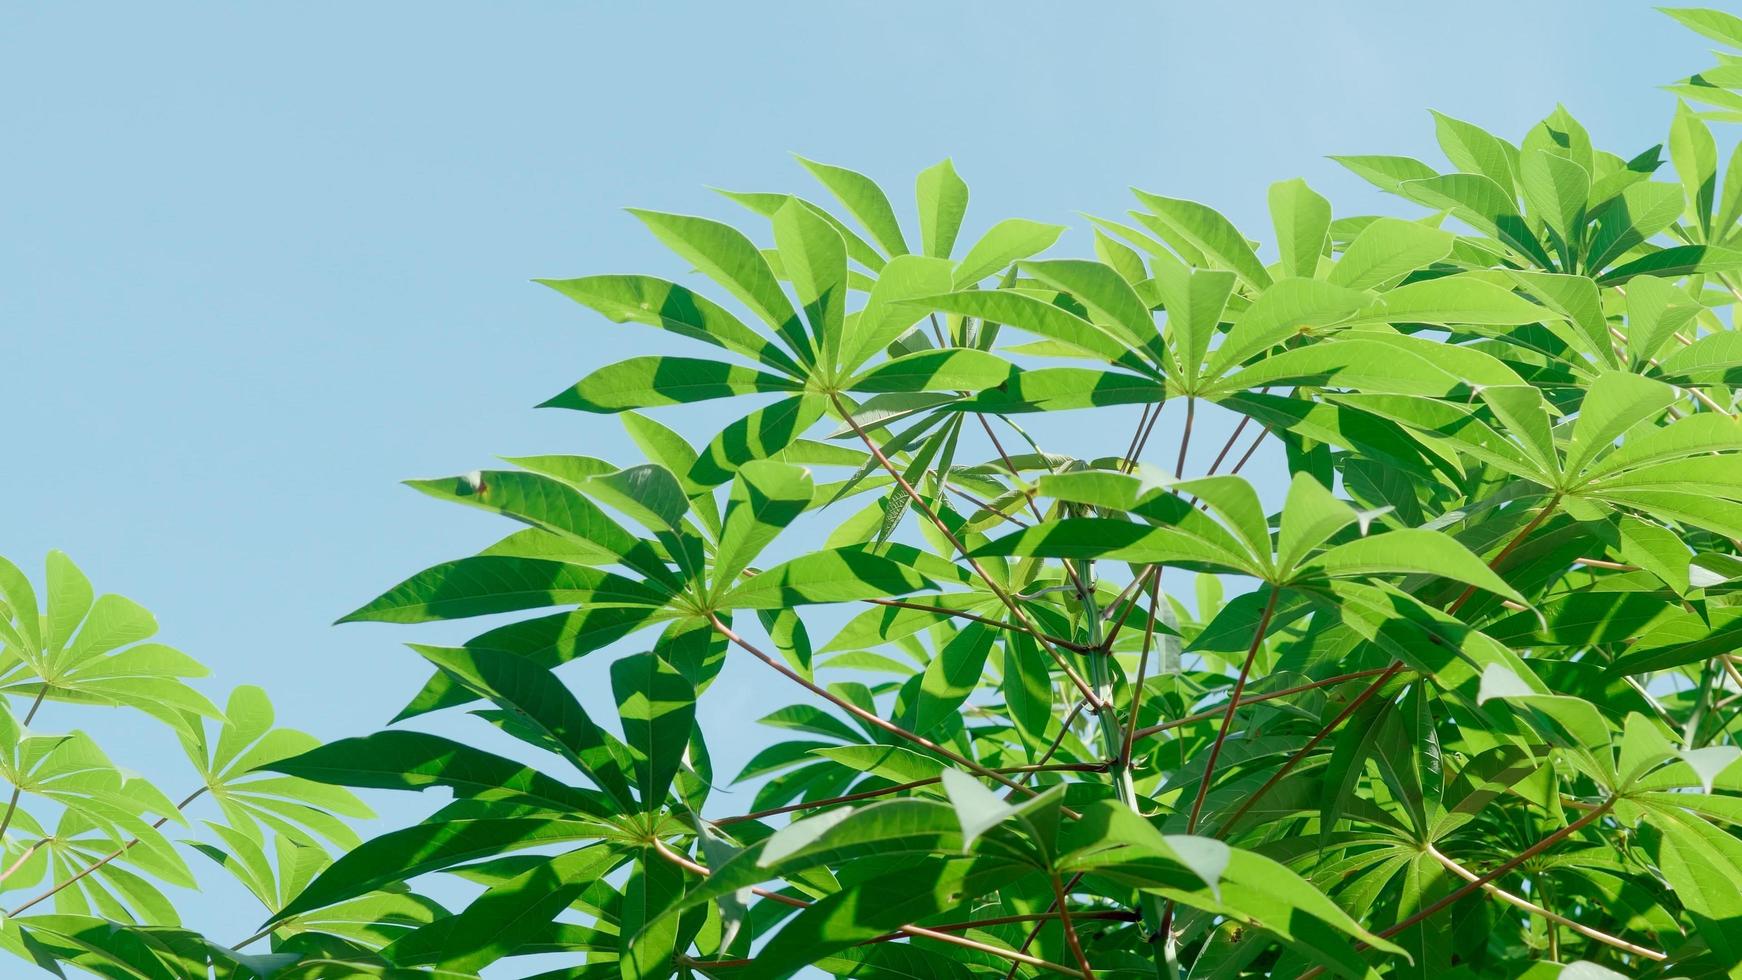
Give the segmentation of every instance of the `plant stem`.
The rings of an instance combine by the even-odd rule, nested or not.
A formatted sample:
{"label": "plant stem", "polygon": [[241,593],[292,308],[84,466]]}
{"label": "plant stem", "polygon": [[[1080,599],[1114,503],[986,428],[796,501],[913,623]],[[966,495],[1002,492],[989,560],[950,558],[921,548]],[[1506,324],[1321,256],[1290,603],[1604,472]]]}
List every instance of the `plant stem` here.
{"label": "plant stem", "polygon": [[1387,684],[1404,666],[1401,661],[1394,661],[1390,666],[1380,671],[1378,677],[1298,750],[1250,796],[1241,805],[1220,827],[1221,834],[1231,830],[1235,824],[1326,738],[1338,728],[1369,699]]}
{"label": "plant stem", "polygon": [[1220,753],[1229,734],[1246,683],[1272,618],[1280,591],[1272,585],[1244,662],[1239,672],[1215,740],[1212,745],[1191,811],[1188,818],[1187,834],[1194,833],[1215,772]]}
{"label": "plant stem", "polygon": [[1125,728],[1125,735],[1122,747],[1117,759],[1117,764],[1122,770],[1130,767],[1133,747],[1142,700],[1149,657],[1154,637],[1159,601],[1159,590],[1160,566],[1155,566],[1155,572],[1150,585],[1150,606],[1136,680],[1132,687],[1132,700],[1130,722]]}
{"label": "plant stem", "polygon": [[[1005,948],[955,935],[941,930],[905,924],[897,930],[900,935],[925,938],[978,951],[1009,960],[1016,964],[1025,964],[1088,980],[1093,980],[1092,976],[1076,969]],[[709,869],[672,850],[661,840],[653,838],[651,843],[655,851],[672,863],[703,878],[712,875]],[[813,903],[759,887],[749,889],[757,896],[801,909],[810,907]]]}
{"label": "plant stem", "polygon": [[47,842],[47,837],[34,842],[25,849],[17,859],[0,874],[0,883],[16,872],[43,844]]}
{"label": "plant stem", "polygon": [[929,739],[910,731],[835,695],[792,670],[786,665],[748,642],[728,627],[714,613],[709,612],[708,617],[716,631],[733,643],[796,683],[854,716],[891,734],[921,746],[982,776],[996,780],[1006,786],[1034,796],[1034,791],[993,770],[976,763]]}
{"label": "plant stem", "polygon": [[[1667,953],[1631,943],[1625,940],[1579,923],[1488,882],[1481,885],[1484,890],[1498,899],[1514,906],[1564,926],[1591,939],[1635,955],[1659,961],[1667,960]],[[1479,876],[1439,851],[1430,844],[1427,848],[1427,853],[1451,872],[1467,881],[1475,881]]]}
{"label": "plant stem", "polygon": [[1242,415],[1235,428],[1213,461],[1206,475],[1214,475],[1218,470],[1242,432],[1251,420],[1250,416]]}
{"label": "plant stem", "polygon": [[1195,417],[1195,397],[1188,395],[1186,401],[1186,417],[1183,428],[1176,461],[1175,474],[1175,479],[1182,479],[1188,449],[1191,439]]}
{"label": "plant stem", "polygon": [[1714,678],[1717,672],[1715,668],[1716,659],[1705,661],[1702,667],[1700,678],[1688,719],[1683,731],[1684,746],[1688,749],[1699,748],[1700,738],[1700,728],[1710,704]]}
{"label": "plant stem", "polygon": [[[1058,734],[1038,761],[1037,765],[1045,766],[1061,746],[1064,739],[1069,733],[1071,724],[1087,705],[1086,701],[1078,700],[1065,718]],[[1043,771],[1034,767],[1030,767],[1030,772],[1024,773],[1019,781],[1026,784],[1035,771]]]}
{"label": "plant stem", "polygon": [[[1242,706],[1273,700],[1386,672],[1388,668],[1372,668],[1332,677],[1275,691],[1243,697],[1238,703]],[[1226,708],[1217,707],[1137,730],[1134,736],[1141,738],[1221,715]]]}
{"label": "plant stem", "polygon": [[[1556,492],[1539,513],[1530,520],[1508,543],[1498,554],[1487,563],[1489,568],[1497,572],[1500,565],[1524,542],[1528,535],[1543,523],[1556,511],[1561,496]],[[1455,614],[1477,591],[1476,586],[1470,584],[1446,609],[1447,614]]]}
{"label": "plant stem", "polygon": [[1049,875],[1055,898],[1057,913],[1068,946],[1080,969],[1082,975],[1089,980],[1094,980],[1095,975],[1085,955],[1070,917],[1067,899],[1057,872],[1053,871]]}
{"label": "plant stem", "polygon": [[[1142,814],[1125,751],[1130,739],[1121,731],[1117,710],[1111,695],[1110,655],[1094,657],[1089,662],[1101,700],[1097,712],[1098,724],[1106,757],[1111,761],[1113,782],[1119,799],[1136,814]],[[1140,900],[1146,936],[1154,950],[1158,977],[1167,975],[1163,948],[1159,941],[1166,914],[1163,901],[1157,896],[1141,893]],[[1085,585],[1081,597],[1090,645],[1103,644],[1101,619],[1094,597],[1093,563],[1085,563],[1082,575]],[[1062,891],[1058,897],[1061,917],[1064,911]],[[1151,627],[1153,630],[1153,605]]]}
{"label": "plant stem", "polygon": [[1389,937],[1427,918],[1467,896],[1500,877],[1606,814],[1616,802],[1615,798],[1609,798],[1572,823],[1559,829],[1490,871],[1469,879],[1468,884],[1380,933],[1380,937]]}
{"label": "plant stem", "polygon": [[[21,787],[15,784],[3,817],[0,817],[0,848],[2,848],[6,832],[9,828],[14,817],[21,794]],[[38,691],[22,722],[22,726],[28,727],[43,702],[48,686],[45,682]]]}
{"label": "plant stem", "polygon": [[[942,777],[932,777],[831,798],[790,804],[741,815],[724,817],[710,822],[719,826],[764,819],[768,817],[799,810],[814,809],[885,796],[940,783]],[[1105,772],[1106,765],[1093,763],[1074,763],[1040,764],[1003,767],[998,767],[995,771],[1000,773],[1030,775],[1037,772]]]}
{"label": "plant stem", "polygon": [[[1018,948],[1017,952],[1025,954],[1034,941],[1045,924],[1045,919],[1035,925]],[[1065,885],[1063,891],[1067,892],[1076,887],[1084,876],[1085,872],[1078,872]],[[1019,964],[1013,963],[1003,980],[1013,980],[1017,971]],[[1059,900],[1055,897],[1052,903],[1048,907],[1046,911],[1049,915],[1057,911]]]}
{"label": "plant stem", "polygon": [[[1600,818],[1610,810],[1617,798],[1611,797],[1587,812],[1584,816],[1549,835],[1519,854],[1489,872],[1469,878],[1467,884],[1404,920],[1378,933],[1380,938],[1388,938],[1424,920],[1466,897],[1567,837]],[[1313,968],[1301,974],[1297,980],[1304,980],[1321,975],[1325,971],[1322,966]],[[1356,950],[1370,948],[1366,942],[1356,942]]]}
{"label": "plant stem", "polygon": [[1269,426],[1265,426],[1249,446],[1247,450],[1231,469],[1230,474],[1237,474],[1251,458],[1266,437],[1270,434],[1271,430]]}
{"label": "plant stem", "polygon": [[1044,632],[1037,628],[1014,598],[994,581],[968,550],[962,542],[912,486],[846,409],[837,395],[830,395],[837,411],[881,465],[909,496],[912,502],[945,537],[987,587],[1037,639],[1057,665],[1085,697],[1094,700],[1094,693],[1088,684],[1055,647],[1046,640]]}
{"label": "plant stem", "polygon": [[[140,842],[140,838],[134,837],[109,854],[21,905],[6,913],[7,917],[13,917],[49,898],[120,857]],[[201,786],[175,805],[175,809],[178,813],[208,791],[208,786]],[[170,815],[164,815],[152,824],[152,829],[160,829],[170,820]]]}
{"label": "plant stem", "polygon": [[1159,411],[1159,405],[1155,403],[1145,403],[1122,460],[1121,470],[1127,472],[1133,468],[1138,450],[1139,439],[1143,436],[1150,421],[1151,411]]}
{"label": "plant stem", "polygon": [[1008,630],[1021,632],[1075,652],[1088,652],[1094,648],[1089,645],[1061,639],[1044,633],[1038,633],[1028,627],[959,610],[933,605],[912,602],[903,600],[875,598],[863,600],[872,604],[944,614]]}
{"label": "plant stem", "polygon": [[[1002,445],[983,413],[974,413],[976,417],[1011,476],[1013,480],[1021,481],[1021,477],[1018,469]],[[1028,493],[1023,493],[1024,498],[1031,512],[1037,521],[1044,521],[1044,517],[1036,504],[1032,495]]]}
{"label": "plant stem", "polygon": [[[1046,912],[1012,915],[969,921],[931,925],[926,928],[941,932],[959,932],[1015,924],[1034,922],[1044,923],[1058,918],[1056,910],[1050,910]],[[1137,919],[1136,913],[1120,910],[1095,910],[1071,913],[1074,920],[1117,921],[1129,922]],[[892,941],[902,938],[906,934],[896,931],[864,941],[858,945],[868,945]]]}

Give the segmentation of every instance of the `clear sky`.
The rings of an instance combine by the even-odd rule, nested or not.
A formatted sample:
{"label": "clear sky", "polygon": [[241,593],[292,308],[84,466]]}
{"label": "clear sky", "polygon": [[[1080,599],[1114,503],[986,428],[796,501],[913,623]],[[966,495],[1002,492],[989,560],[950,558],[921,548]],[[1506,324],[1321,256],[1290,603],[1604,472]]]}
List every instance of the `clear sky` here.
{"label": "clear sky", "polygon": [[[208,693],[251,682],[272,691],[282,722],[330,737],[374,731],[419,687],[425,671],[404,640],[462,639],[474,630],[327,625],[415,569],[480,548],[511,526],[399,487],[399,479],[470,471],[501,455],[577,452],[635,461],[615,419],[530,407],[606,361],[667,348],[645,327],[617,327],[527,280],[621,271],[681,277],[685,269],[620,209],[630,205],[739,218],[765,239],[765,228],[707,189],[794,190],[823,199],[789,152],[864,170],[904,203],[916,171],[949,155],[974,193],[964,240],[1003,216],[1071,223],[1059,254],[1087,254],[1079,212],[1118,215],[1134,186],[1217,205],[1257,239],[1269,238],[1265,186],[1302,175],[1345,215],[1399,209],[1324,157],[1333,153],[1397,153],[1436,162],[1430,106],[1515,139],[1562,101],[1605,147],[1628,156],[1664,138],[1674,100],[1656,87],[1708,64],[1702,40],[1633,0],[1052,3],[374,3],[4,4],[0,16],[0,395],[8,471],[0,482],[0,552],[37,573],[45,550],[66,549],[102,590],[125,593],[157,612],[165,639],[212,666]],[[787,700],[759,665],[736,662],[703,703],[720,771],[732,775],[758,742],[729,728]],[[260,918],[220,886],[187,904],[189,922],[233,940]],[[144,739],[114,753],[176,794],[187,773],[170,744]],[[602,659],[569,669],[601,712]],[[436,802],[375,799],[402,821]],[[721,415],[677,415],[694,434]],[[446,729],[475,735],[484,724],[463,717]]]}

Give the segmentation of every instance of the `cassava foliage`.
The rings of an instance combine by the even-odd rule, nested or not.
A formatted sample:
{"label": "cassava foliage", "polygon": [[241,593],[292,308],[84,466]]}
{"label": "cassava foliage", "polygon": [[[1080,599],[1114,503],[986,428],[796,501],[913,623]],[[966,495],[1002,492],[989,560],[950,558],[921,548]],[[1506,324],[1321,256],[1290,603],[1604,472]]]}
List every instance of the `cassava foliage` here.
{"label": "cassava foliage", "polygon": [[[537,610],[456,647],[413,645],[433,671],[396,721],[459,708],[523,743],[537,766],[412,728],[393,728],[267,763],[269,771],[337,786],[452,792],[428,820],[362,843],[289,892],[261,859],[273,961],[241,967],[264,976],[527,976],[513,958],[546,953],[537,978],[782,978],[808,968],[849,977],[1742,977],[1742,671],[1742,426],[1734,384],[1742,379],[1742,154],[1722,161],[1706,119],[1742,120],[1742,53],[1671,88],[1710,109],[1678,108],[1663,146],[1611,154],[1560,108],[1513,143],[1450,116],[1433,118],[1445,164],[1384,155],[1336,159],[1400,200],[1400,217],[1343,216],[1299,179],[1271,186],[1263,246],[1204,204],[1139,191],[1127,217],[1094,221],[1095,259],[1045,258],[1063,229],[1016,218],[962,240],[969,191],[947,161],[918,176],[915,224],[903,225],[885,192],[860,173],[804,160],[831,200],[735,193],[754,235],[709,219],[640,210],[634,216],[706,281],[696,289],[647,275],[601,275],[546,284],[614,322],[653,326],[711,346],[601,366],[547,404],[620,417],[645,459],[540,456],[415,487],[525,524],[488,550],[419,572],[346,618],[407,624]],[[759,782],[750,812],[720,795],[696,712],[727,657],[751,658],[793,695],[739,779]],[[457,912],[429,904],[364,938],[321,928],[359,903],[402,901],[426,874],[479,885]],[[1055,411],[1080,430],[1130,432],[1123,453],[1087,458],[1029,437],[1029,417]],[[696,446],[643,411],[711,399],[738,419]],[[585,656],[569,675],[614,693],[618,720],[593,719],[553,669]],[[1741,53],[1742,18],[1691,9],[1672,15]],[[1287,486],[1256,487],[1237,474],[1257,452],[1287,461]],[[1239,420],[1224,444],[1192,442],[1193,425],[1215,414]],[[110,976],[181,977],[169,964]]]}
{"label": "cassava foliage", "polygon": [[[62,553],[49,553],[40,597],[29,576],[4,557],[0,561],[0,775],[11,787],[0,810],[0,947],[63,977],[65,964],[99,977],[249,980],[265,975],[323,977],[317,966],[289,968],[320,953],[375,948],[446,913],[439,906],[396,888],[289,922],[275,934],[278,954],[252,948],[265,934],[216,942],[182,925],[167,886],[194,887],[197,867],[234,876],[271,915],[332,861],[332,853],[356,846],[360,839],[343,819],[370,816],[370,811],[346,789],[264,771],[263,765],[310,750],[319,740],[275,725],[273,707],[259,687],[236,687],[221,710],[186,681],[206,674],[206,668],[182,652],[152,640],[158,625],[150,612],[122,595],[97,594],[88,578]],[[96,738],[75,726],[93,710],[123,710],[126,736],[111,741],[137,759],[147,725],[180,744],[187,758],[184,775],[141,775],[112,760]],[[14,960],[0,969],[8,977],[25,968]]]}

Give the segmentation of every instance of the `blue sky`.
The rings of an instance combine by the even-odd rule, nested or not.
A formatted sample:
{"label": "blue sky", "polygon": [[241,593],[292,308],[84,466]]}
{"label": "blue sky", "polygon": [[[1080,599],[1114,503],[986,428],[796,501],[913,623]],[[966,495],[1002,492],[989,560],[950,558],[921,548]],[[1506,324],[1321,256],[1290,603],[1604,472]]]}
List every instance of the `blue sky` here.
{"label": "blue sky", "polygon": [[[707,187],[821,193],[788,156],[793,152],[866,171],[906,202],[915,172],[947,155],[973,188],[966,237],[1009,215],[1072,224],[1059,254],[1087,253],[1079,212],[1117,215],[1133,186],[1216,205],[1256,238],[1267,238],[1266,185],[1302,175],[1345,215],[1397,209],[1324,157],[1331,153],[1402,153],[1436,162],[1430,106],[1514,139],[1562,101],[1605,147],[1628,156],[1662,139],[1674,101],[1656,87],[1706,64],[1703,42],[1642,2],[956,3],[596,4],[9,4],[0,10],[0,186],[0,392],[9,472],[0,484],[0,552],[34,571],[48,548],[67,550],[100,588],[135,597],[158,614],[164,639],[211,665],[208,693],[251,682],[272,691],[282,722],[328,737],[371,732],[395,712],[424,678],[404,640],[462,639],[473,631],[327,625],[413,570],[478,548],[510,529],[499,520],[426,500],[397,481],[472,470],[501,455],[572,451],[634,461],[614,419],[530,407],[606,361],[668,348],[647,329],[615,326],[527,280],[608,272],[684,273],[621,208],[630,205],[751,220]],[[731,726],[788,700],[759,665],[734,662],[703,705],[720,770],[733,773],[758,743]],[[221,886],[186,903],[190,924],[245,935],[259,918]],[[170,743],[144,736],[114,753],[174,794],[187,773]],[[436,801],[378,800],[392,819],[407,820]],[[673,416],[695,435],[722,417],[694,412]],[[600,682],[603,662],[576,665],[569,677]],[[1164,421],[1151,452],[1174,444]]]}

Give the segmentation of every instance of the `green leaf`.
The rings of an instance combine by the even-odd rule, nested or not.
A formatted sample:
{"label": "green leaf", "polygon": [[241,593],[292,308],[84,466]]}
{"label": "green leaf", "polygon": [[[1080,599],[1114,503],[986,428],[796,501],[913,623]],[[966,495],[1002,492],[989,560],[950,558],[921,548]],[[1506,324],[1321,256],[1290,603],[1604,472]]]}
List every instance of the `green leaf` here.
{"label": "green leaf", "polygon": [[1659,8],[1665,13],[1696,32],[1732,47],[1742,49],[1742,18],[1720,10],[1695,8]]}
{"label": "green leaf", "polygon": [[951,264],[944,259],[919,256],[901,256],[889,261],[873,285],[863,309],[847,321],[845,338],[842,344],[841,369],[852,372],[887,347],[925,315],[926,307],[907,302],[916,298],[948,292],[953,286]]}
{"label": "green leaf", "polygon": [[1332,213],[1329,201],[1311,190],[1301,178],[1271,184],[1268,195],[1269,206],[1276,233],[1284,276],[1315,277],[1320,258],[1325,249]]}
{"label": "green leaf", "polygon": [[803,364],[812,364],[815,359],[812,347],[791,304],[762,254],[748,238],[730,226],[704,218],[631,209],[630,213],[643,222],[664,244],[719,284],[773,328],[785,340]]}
{"label": "green leaf", "polygon": [[721,607],[733,609],[777,609],[799,604],[828,603],[894,596],[935,587],[930,579],[907,566],[885,557],[855,548],[840,548],[811,553],[761,571],[728,591],[720,599]]}
{"label": "green leaf", "polygon": [[927,667],[922,676],[915,717],[915,730],[923,734],[934,731],[945,719],[955,715],[980,682],[995,638],[988,628],[978,623],[969,623],[949,641]]}
{"label": "green leaf", "polygon": [[663,607],[670,594],[643,583],[598,569],[556,561],[504,556],[477,556],[439,564],[412,577],[340,620],[411,623],[468,617],[560,605],[588,604],[595,607],[618,606]]}
{"label": "green leaf", "polygon": [[1451,233],[1414,222],[1391,218],[1379,218],[1366,226],[1349,245],[1327,275],[1327,282],[1353,290],[1375,289],[1418,269],[1425,268],[1451,254],[1455,239]]}
{"label": "green leaf", "polygon": [[1222,267],[1232,271],[1252,289],[1265,289],[1271,285],[1272,280],[1245,237],[1222,215],[1209,207],[1192,201],[1164,197],[1139,191],[1136,196],[1149,210]]}
{"label": "green leaf", "polygon": [[1398,574],[1422,574],[1441,577],[1476,587],[1522,604],[1529,601],[1491,570],[1481,559],[1448,535],[1424,529],[1398,529],[1334,546],[1301,565],[1303,574],[1317,572],[1335,578]]}
{"label": "green leaf", "polygon": [[779,533],[811,505],[815,491],[809,471],[797,466],[765,460],[744,464],[734,477],[712,572],[715,593],[731,587],[743,571]]}
{"label": "green leaf", "polygon": [[1708,234],[1712,231],[1712,213],[1716,196],[1717,156],[1715,141],[1702,120],[1683,102],[1678,102],[1668,141],[1671,159],[1684,190],[1685,199],[1695,225]]}
{"label": "green leaf", "polygon": [[722,362],[670,356],[634,357],[602,368],[539,405],[599,413],[608,413],[759,393],[796,391],[800,386],[789,379]]}
{"label": "green leaf", "polygon": [[450,788],[460,798],[525,803],[592,817],[606,817],[606,806],[588,792],[564,784],[529,767],[464,744],[422,732],[391,730],[360,738],[339,739],[296,756],[271,762],[263,768],[316,782],[357,787],[419,791],[435,786]]}
{"label": "green leaf", "polygon": [[283,922],[307,912],[370,893],[389,884],[477,859],[522,849],[559,844],[600,836],[596,825],[552,816],[522,817],[437,819],[381,835],[344,854],[311,882],[297,897],[272,917],[268,924]]}
{"label": "green leaf", "polygon": [[1558,318],[1560,314],[1530,302],[1505,288],[1481,279],[1465,276],[1449,276],[1405,285],[1385,292],[1374,306],[1360,314],[1361,321],[1375,320],[1396,323],[1517,325]]}
{"label": "green leaf", "polygon": [[920,173],[916,182],[916,194],[923,250],[926,255],[939,258],[949,258],[967,208],[969,196],[968,186],[957,174],[950,159],[946,159]]}
{"label": "green leaf", "polygon": [[1614,764],[1609,754],[1610,736],[1609,727],[1595,707],[1587,701],[1572,696],[1543,694],[1531,688],[1513,671],[1500,664],[1489,664],[1483,671],[1477,699],[1479,704],[1493,699],[1539,711],[1554,721],[1571,739],[1574,746],[1589,753],[1612,787],[1616,776]]}
{"label": "green leaf", "polygon": [[1429,207],[1450,210],[1456,217],[1485,234],[1492,236],[1544,269],[1553,269],[1553,264],[1518,211],[1511,195],[1490,177],[1478,174],[1457,173],[1407,181],[1399,185],[1399,193]]}
{"label": "green leaf", "polygon": [[906,255],[908,250],[892,208],[885,194],[876,183],[864,175],[851,170],[798,157],[798,161],[835,196],[886,253],[892,256]]}
{"label": "green leaf", "polygon": [[1563,241],[1570,241],[1578,230],[1578,219],[1585,209],[1590,192],[1591,177],[1583,168],[1565,157],[1542,150],[1535,150],[1521,157],[1521,182],[1528,211],[1545,222]]}
{"label": "green leaf", "polygon": [[401,965],[438,964],[448,969],[476,971],[514,953],[545,931],[551,922],[595,881],[602,878],[623,861],[623,853],[607,845],[593,845],[534,862],[529,868],[493,885],[456,914],[433,921],[396,940],[382,951],[384,956]]}
{"label": "green leaf", "polygon": [[727,482],[741,465],[747,462],[772,456],[789,446],[823,415],[828,403],[821,397],[808,393],[788,398],[754,411],[729,425],[706,446],[688,475],[689,479],[704,487],[713,487]]}
{"label": "green leaf", "polygon": [[1024,219],[1004,219],[989,229],[958,264],[954,276],[954,288],[961,289],[975,284],[1009,267],[1013,262],[1033,256],[1050,248],[1064,231],[1063,226],[1040,223]]}
{"label": "green leaf", "polygon": [[979,391],[1006,383],[1016,370],[1009,362],[993,354],[970,348],[948,348],[904,355],[876,365],[846,384],[846,388],[859,392]]}
{"label": "green leaf", "polygon": [[672,782],[683,760],[695,722],[696,693],[692,685],[670,664],[654,653],[626,656],[611,665],[611,681],[644,810],[651,812],[663,806]]}
{"label": "green leaf", "polygon": [[1610,270],[1598,279],[1600,283],[1606,285],[1622,285],[1641,275],[1675,278],[1698,273],[1722,273],[1742,269],[1742,251],[1705,245],[1679,245],[1657,250]]}
{"label": "green leaf", "polygon": [[765,365],[793,375],[803,374],[802,368],[784,351],[765,340],[720,306],[680,285],[648,276],[605,275],[563,280],[535,280],[617,322],[643,323],[721,347],[755,359]]}
{"label": "green leaf", "polygon": [[1477,174],[1487,177],[1510,195],[1518,176],[1518,151],[1502,140],[1474,125],[1433,111],[1439,145],[1457,170],[1467,174]]}
{"label": "green leaf", "polygon": [[1300,472],[1292,479],[1282,513],[1276,550],[1276,561],[1279,575],[1287,576],[1312,551],[1348,525],[1356,523],[1359,517],[1352,507],[1337,498],[1311,475]]}
{"label": "green leaf", "polygon": [[841,347],[848,287],[846,246],[840,234],[825,220],[795,200],[782,206],[773,216],[773,228],[784,271],[799,299],[821,355],[822,365],[826,368],[835,364]]}

